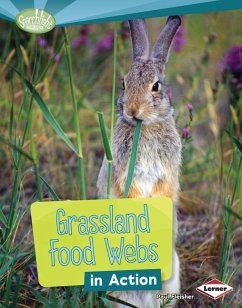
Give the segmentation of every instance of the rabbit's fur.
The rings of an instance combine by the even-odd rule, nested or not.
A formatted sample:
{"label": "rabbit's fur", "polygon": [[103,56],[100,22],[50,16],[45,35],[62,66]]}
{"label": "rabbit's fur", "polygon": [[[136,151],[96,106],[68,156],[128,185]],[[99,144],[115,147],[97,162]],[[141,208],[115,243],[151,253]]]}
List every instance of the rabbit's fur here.
{"label": "rabbit's fur", "polygon": [[[143,123],[139,144],[136,163],[132,185],[129,192],[129,198],[166,196],[172,198],[173,202],[177,201],[179,189],[179,174],[181,159],[181,141],[175,126],[173,115],[173,108],[170,103],[164,81],[165,65],[167,61],[170,47],[173,38],[181,22],[180,17],[168,17],[167,22],[160,34],[149,57],[149,44],[144,20],[140,19],[129,21],[133,48],[133,62],[130,70],[124,78],[124,88],[119,97],[117,106],[118,112],[118,117],[114,132],[113,155],[113,165],[111,191],[112,197],[122,198],[125,187],[136,119],[141,119]],[[156,296],[156,291],[130,291],[128,292],[114,292],[113,295],[138,307],[147,308],[159,307],[160,303]],[[179,293],[180,289],[179,274],[179,260],[175,248],[175,241],[177,229],[176,210],[174,210],[174,225],[173,270],[172,279],[163,282],[162,294],[171,293]],[[107,192],[107,177],[108,169],[106,157],[104,158],[97,184],[99,197],[106,198]],[[117,304],[117,308],[123,305]]]}

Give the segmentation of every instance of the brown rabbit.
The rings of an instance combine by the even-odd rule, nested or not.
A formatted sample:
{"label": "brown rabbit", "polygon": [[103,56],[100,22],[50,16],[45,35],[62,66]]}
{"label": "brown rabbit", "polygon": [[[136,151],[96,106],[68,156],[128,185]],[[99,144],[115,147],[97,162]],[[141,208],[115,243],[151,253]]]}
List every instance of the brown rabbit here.
{"label": "brown rabbit", "polygon": [[[176,16],[168,18],[149,56],[149,44],[145,22],[145,20],[129,20],[133,49],[133,62],[130,70],[124,78],[123,89],[118,99],[118,119],[115,127],[113,149],[113,168],[111,190],[112,197],[122,198],[124,192],[127,175],[135,125],[137,119],[143,120],[143,124],[132,185],[129,192],[129,198],[166,196],[171,198],[175,204],[177,200],[179,189],[179,173],[181,161],[181,141],[176,129],[173,113],[173,108],[170,103],[164,80],[165,66],[168,59],[169,51],[173,38],[181,23],[180,17]],[[112,295],[138,307],[145,308],[160,307],[160,303],[156,296],[157,292],[147,291],[114,292]],[[161,294],[180,292],[179,272],[180,268],[179,261],[175,248],[175,242],[177,230],[176,210],[174,210],[174,220],[173,273],[171,279],[163,282]],[[97,184],[99,196],[105,199],[107,190],[107,161],[104,157]],[[117,304],[117,308],[123,305]]]}

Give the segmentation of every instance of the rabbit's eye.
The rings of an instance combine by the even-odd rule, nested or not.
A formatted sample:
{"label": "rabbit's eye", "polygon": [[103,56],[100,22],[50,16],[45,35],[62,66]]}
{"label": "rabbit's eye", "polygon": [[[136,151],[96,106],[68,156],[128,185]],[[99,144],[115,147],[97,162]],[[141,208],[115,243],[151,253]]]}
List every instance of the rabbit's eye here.
{"label": "rabbit's eye", "polygon": [[125,90],[125,84],[123,79],[122,82],[122,90]]}
{"label": "rabbit's eye", "polygon": [[153,84],[152,91],[154,92],[158,92],[160,89],[161,85],[159,81],[157,81],[157,82]]}

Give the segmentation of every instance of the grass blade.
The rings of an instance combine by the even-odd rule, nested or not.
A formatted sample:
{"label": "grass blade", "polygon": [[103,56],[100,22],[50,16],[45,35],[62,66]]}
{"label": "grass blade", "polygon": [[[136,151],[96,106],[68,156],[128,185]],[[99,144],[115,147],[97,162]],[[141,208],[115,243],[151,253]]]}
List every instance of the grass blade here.
{"label": "grass blade", "polygon": [[114,22],[114,36],[113,55],[113,65],[112,84],[112,90],[111,115],[111,119],[110,138],[110,145],[112,146],[113,141],[114,127],[115,116],[115,112],[116,104],[115,106],[116,87],[116,82],[117,64],[117,54],[118,36],[118,26],[117,22]]}
{"label": "grass blade", "polygon": [[108,161],[108,173],[107,188],[107,199],[111,198],[110,197],[111,184],[112,174],[112,162]]}
{"label": "grass blade", "polygon": [[112,308],[112,305],[110,300],[104,297],[99,297],[102,302],[104,303],[105,307],[110,308]]}
{"label": "grass blade", "polygon": [[81,193],[82,199],[86,199],[86,189],[85,176],[84,165],[82,149],[82,141],[80,127],[78,112],[77,100],[76,97],[74,81],[72,63],[71,51],[71,47],[66,28],[63,28],[63,34],[65,43],[66,57],[68,69],[70,84],[71,94],[73,106],[73,113],[76,132],[77,149],[79,168],[80,191]]}
{"label": "grass blade", "polygon": [[126,182],[125,190],[124,194],[124,198],[128,198],[129,191],[132,183],[134,172],[136,160],[136,158],[138,147],[139,139],[141,132],[142,126],[142,122],[141,120],[137,120],[137,123],[135,129],[134,135],[133,142],[130,159],[129,165],[128,174]]}
{"label": "grass blade", "polygon": [[26,284],[23,284],[22,282],[21,287],[30,291],[40,303],[44,304],[46,307],[51,308],[51,306],[49,302],[41,293],[30,286]]}
{"label": "grass blade", "polygon": [[[39,164],[38,153],[35,142],[34,138],[33,129],[33,119],[34,117],[33,110],[31,109],[29,121],[30,128],[29,130],[30,142],[31,152],[33,159],[34,160],[33,165],[35,180],[37,188],[37,195],[39,200],[41,201],[43,198],[42,188],[41,186],[39,176],[40,178],[39,169]],[[34,98],[31,98],[31,106],[32,104],[32,99]]]}
{"label": "grass blade", "polygon": [[38,78],[35,83],[36,84],[40,83],[44,78],[46,75],[49,69],[53,64],[55,57],[61,50],[64,44],[64,39],[57,48],[54,53],[50,60],[49,60],[47,65],[46,66],[42,71],[41,75]]}
{"label": "grass blade", "polygon": [[35,89],[31,83],[21,75],[21,74],[18,70],[14,69],[15,71],[20,77],[23,81],[26,86],[39,106],[45,118],[52,127],[57,134],[67,145],[74,153],[78,155],[77,149],[76,148],[70,140],[62,129],[61,127],[52,114],[43,100],[40,95]]}
{"label": "grass blade", "polygon": [[11,148],[18,152],[18,153],[22,155],[28,159],[32,162],[34,162],[34,159],[20,147],[7,140],[3,137],[0,136],[0,142],[5,144],[7,145]]}
{"label": "grass blade", "polygon": [[58,307],[57,304],[58,306],[57,301],[57,289],[54,287],[53,287],[49,289],[48,299],[50,304],[51,304],[52,307]]}
{"label": "grass blade", "polygon": [[7,226],[7,219],[4,214],[1,208],[0,210],[0,221],[6,228]]}
{"label": "grass blade", "polygon": [[81,291],[81,286],[74,286],[76,287],[71,287],[72,298],[71,301],[71,308],[73,308],[80,307],[79,303],[79,299]]}
{"label": "grass blade", "polygon": [[107,197],[109,200],[110,196],[111,183],[112,173],[112,154],[111,150],[110,145],[107,134],[107,131],[104,119],[103,114],[102,112],[98,112],[98,117],[101,133],[103,144],[107,161],[108,161],[108,168],[107,187]]}
{"label": "grass blade", "polygon": [[242,152],[242,145],[240,141],[234,136],[226,129],[225,128],[225,132],[229,135],[230,138],[236,146],[240,152],[241,154]]}
{"label": "grass blade", "polygon": [[12,306],[13,307],[17,307],[19,297],[20,285],[22,278],[22,274],[18,274],[20,275],[17,275],[16,280],[14,291]]}
{"label": "grass blade", "polygon": [[50,194],[54,201],[58,201],[60,200],[57,194],[56,194],[54,190],[42,176],[40,176],[40,178],[47,188]]}
{"label": "grass blade", "polygon": [[11,290],[12,283],[13,273],[13,267],[11,267],[10,272],[7,279],[6,285],[5,296],[4,295],[5,299],[5,303],[6,307],[9,307],[9,302]]}
{"label": "grass blade", "polygon": [[242,215],[241,215],[236,211],[232,208],[228,206],[225,206],[225,208],[228,212],[232,214],[238,219],[242,221]]}
{"label": "grass blade", "polygon": [[106,157],[108,161],[112,161],[112,155],[109,142],[108,139],[106,127],[104,119],[103,114],[102,112],[98,112],[98,118],[101,132],[103,144],[105,152]]}
{"label": "grass blade", "polygon": [[9,270],[9,268],[13,262],[14,260],[14,258],[10,258],[0,270],[0,277],[2,277],[5,273],[5,272]]}

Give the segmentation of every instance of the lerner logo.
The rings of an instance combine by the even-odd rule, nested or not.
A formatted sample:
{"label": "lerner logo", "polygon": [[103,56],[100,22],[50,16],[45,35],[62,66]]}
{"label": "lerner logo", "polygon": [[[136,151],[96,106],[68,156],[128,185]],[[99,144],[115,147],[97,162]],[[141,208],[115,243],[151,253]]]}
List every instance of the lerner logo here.
{"label": "lerner logo", "polygon": [[46,11],[38,9],[34,9],[30,8],[22,11],[16,16],[16,23],[20,29],[21,29],[27,32],[34,33],[45,33],[50,31],[55,27],[56,23],[55,19],[52,14]]}
{"label": "lerner logo", "polygon": [[202,285],[196,289],[199,292],[215,300],[233,291],[233,288],[216,279],[214,279],[209,282],[203,285]]}

